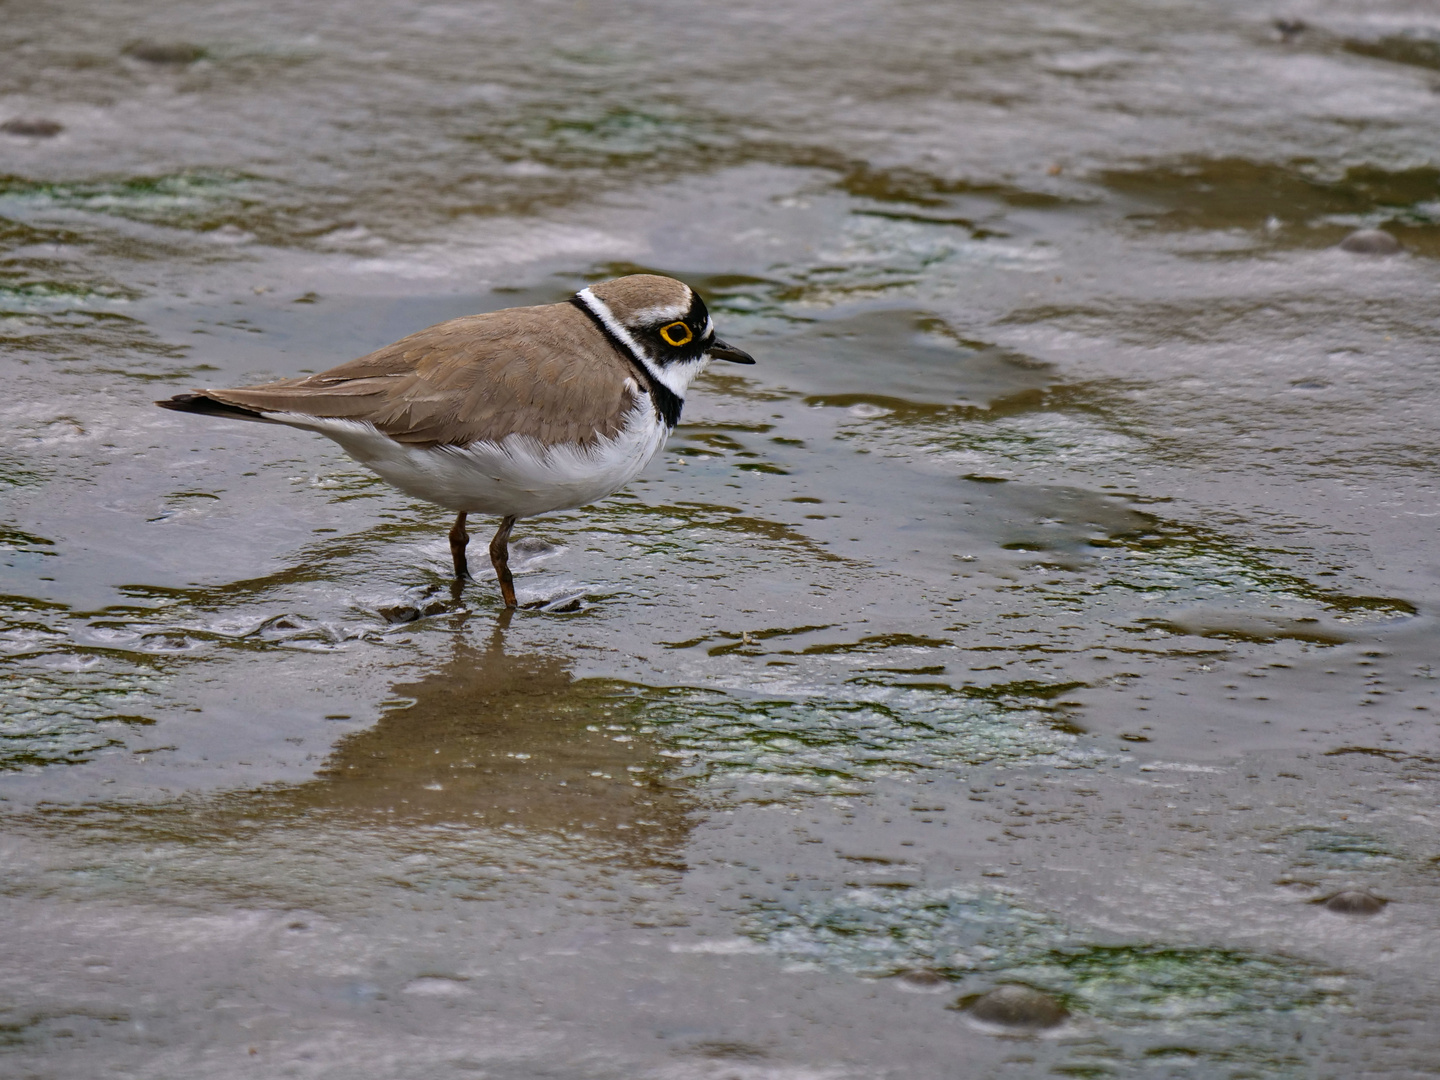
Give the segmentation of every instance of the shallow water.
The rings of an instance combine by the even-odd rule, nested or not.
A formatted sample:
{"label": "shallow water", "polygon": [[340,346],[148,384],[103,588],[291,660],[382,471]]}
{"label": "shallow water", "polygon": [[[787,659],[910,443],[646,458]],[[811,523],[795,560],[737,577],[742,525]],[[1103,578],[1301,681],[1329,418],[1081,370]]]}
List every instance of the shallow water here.
{"label": "shallow water", "polygon": [[[602,4],[113,3],[8,6],[0,26],[0,358],[7,382],[0,447],[0,908],[0,1058],[5,1076],[598,1077],[1411,1077],[1436,1071],[1440,903],[1436,342],[1440,244],[1440,22],[1428,5],[1065,3]],[[629,490],[594,508],[521,523],[515,554],[523,611],[504,617],[491,580],[451,591],[445,514],[397,495],[316,437],[165,413],[149,403],[179,390],[319,371],[447,316],[562,298],[587,282],[642,268],[684,277],[709,299],[722,333],[760,362],[703,376],[667,449]],[[958,1003],[1017,982],[1050,993],[1070,1018],[1042,1035],[977,1024]],[[1392,231],[1402,255],[1358,256],[1336,246],[1362,226]],[[1371,916],[1335,913],[1322,902],[1348,888],[1389,901]]]}

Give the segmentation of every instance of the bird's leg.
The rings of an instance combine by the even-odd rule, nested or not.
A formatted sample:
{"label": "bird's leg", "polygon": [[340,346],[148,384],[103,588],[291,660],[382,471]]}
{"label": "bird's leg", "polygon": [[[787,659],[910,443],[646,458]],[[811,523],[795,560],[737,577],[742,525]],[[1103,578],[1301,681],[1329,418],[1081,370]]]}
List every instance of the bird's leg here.
{"label": "bird's leg", "polygon": [[466,530],[466,512],[459,512],[454,525],[449,534],[449,540],[456,579],[463,580],[469,577],[468,564],[466,556],[466,549],[469,539],[469,535]]}
{"label": "bird's leg", "polygon": [[508,543],[511,532],[518,518],[512,515],[504,518],[490,545],[490,557],[499,583],[506,608],[516,608],[517,604],[512,577],[508,564]]}

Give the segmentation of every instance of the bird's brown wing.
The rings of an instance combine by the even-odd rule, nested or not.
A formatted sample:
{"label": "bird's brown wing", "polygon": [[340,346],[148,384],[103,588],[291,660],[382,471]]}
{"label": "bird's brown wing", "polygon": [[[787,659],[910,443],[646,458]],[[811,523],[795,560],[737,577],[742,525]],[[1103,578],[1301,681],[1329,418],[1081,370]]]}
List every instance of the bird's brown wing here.
{"label": "bird's brown wing", "polygon": [[427,328],[365,356],[316,375],[250,387],[202,391],[205,398],[252,411],[365,421],[403,444],[464,446],[477,441],[497,442],[512,434],[532,437],[544,443],[567,442],[589,446],[602,437],[614,437],[640,395],[630,367],[586,316],[569,303],[507,310],[455,319]]}

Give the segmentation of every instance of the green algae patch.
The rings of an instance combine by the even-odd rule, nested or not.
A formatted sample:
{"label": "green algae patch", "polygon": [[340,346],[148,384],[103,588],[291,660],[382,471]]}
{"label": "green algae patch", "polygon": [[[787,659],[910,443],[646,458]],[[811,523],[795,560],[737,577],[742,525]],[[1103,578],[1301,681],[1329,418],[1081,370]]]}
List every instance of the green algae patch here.
{"label": "green algae patch", "polygon": [[881,978],[918,970],[934,972],[962,988],[1014,981],[1051,994],[1073,1012],[1119,1026],[1202,1023],[1319,1009],[1343,1001],[1343,981],[1336,973],[1299,959],[1239,950],[1153,942],[1117,944],[1075,943],[1085,932],[1046,913],[1027,908],[1006,892],[965,888],[896,890],[871,886],[824,897],[766,903],[743,916],[742,927],[749,936],[789,960],[840,969],[862,977]]}
{"label": "green algae patch", "polygon": [[62,305],[90,303],[100,301],[133,300],[141,295],[135,290],[107,284],[39,280],[32,278],[8,275],[0,271],[0,317],[18,311],[43,310]]}
{"label": "green algae patch", "polygon": [[1294,864],[1298,867],[1338,871],[1374,869],[1403,862],[1403,856],[1377,836],[1351,830],[1321,827],[1297,829],[1292,835],[1292,842],[1298,842],[1298,849],[1293,856]]}
{"label": "green algae patch", "polygon": [[0,706],[0,773],[38,766],[73,764],[91,760],[104,749],[125,745],[125,729],[154,722],[140,719],[135,712],[118,713],[118,709],[132,710],[152,702],[156,677],[143,671],[87,670],[83,672],[12,669],[4,678],[4,704]]}
{"label": "green algae patch", "polygon": [[778,903],[756,908],[742,919],[743,932],[788,959],[833,967],[866,977],[884,977],[912,970],[932,970],[954,980],[972,972],[999,970],[1062,939],[1066,929],[1050,916],[1024,908],[998,891],[960,888],[894,890],[867,886],[836,895],[798,901],[789,906]]}
{"label": "green algae patch", "polygon": [[1067,768],[1097,765],[1103,755],[1085,745],[1075,733],[1062,730],[1041,710],[970,700],[947,690],[897,686],[872,688],[869,700],[838,700],[830,698],[765,699],[695,690],[676,690],[650,698],[639,716],[646,728],[652,727],[679,760],[678,774],[723,785],[737,783],[776,785],[796,793],[838,793],[880,778],[927,769],[956,769],[994,763],[1044,763]]}
{"label": "green algae patch", "polygon": [[230,222],[234,208],[260,200],[246,191],[256,178],[240,173],[195,171],[160,175],[77,181],[43,181],[14,176],[0,176],[0,199],[15,199],[39,210],[46,206],[108,214],[178,228],[211,229]]}
{"label": "green algae patch", "polygon": [[1237,158],[1195,158],[1131,170],[1109,170],[1100,174],[1100,182],[1115,192],[1155,206],[1155,210],[1136,219],[1165,228],[1257,228],[1272,218],[1292,224],[1333,215],[1351,215],[1404,208],[1440,197],[1440,170],[1430,166],[1393,170],[1367,165],[1352,166],[1336,177],[1323,175],[1305,163],[1273,164]]}
{"label": "green algae patch", "polygon": [[[52,550],[55,546],[55,541],[16,528],[0,525],[0,551],[26,552],[49,556],[59,554]],[[0,478],[0,484],[5,481]]]}
{"label": "green algae patch", "polygon": [[1261,550],[1247,547],[1212,529],[1156,519],[1151,528],[1090,541],[1092,548],[1124,552],[1120,559],[1103,559],[1108,571],[1104,589],[1136,591],[1148,598],[1183,604],[1173,615],[1142,617],[1141,626],[1207,637],[1264,643],[1284,638],[1327,646],[1350,640],[1356,626],[1408,619],[1418,614],[1415,606],[1402,598],[1350,594],[1321,586],[1303,575],[1278,566]]}
{"label": "green algae patch", "polygon": [[917,169],[898,167],[887,168],[861,163],[847,168],[835,186],[853,197],[883,203],[899,203],[932,210],[953,206],[957,198],[974,197],[998,201],[1010,206],[1029,208],[1053,208],[1065,206],[1069,200],[1046,192],[1000,183],[984,183],[946,178]]}
{"label": "green algae patch", "polygon": [[986,685],[966,685],[959,690],[964,696],[980,700],[999,702],[1016,701],[1050,701],[1074,690],[1086,687],[1087,683],[1076,681],[1049,683],[1032,680],[1015,680],[1009,682]]}
{"label": "green algae patch", "polygon": [[665,173],[680,171],[679,163],[684,161],[686,171],[701,161],[718,161],[721,152],[734,147],[735,141],[715,119],[685,113],[661,102],[643,109],[580,103],[561,110],[543,109],[501,125],[498,129],[464,135],[466,141],[484,145],[503,160],[539,162],[561,170],[608,170],[652,163]]}
{"label": "green algae patch", "polygon": [[1021,978],[1057,993],[1088,1014],[1122,1024],[1184,1021],[1223,1020],[1258,1012],[1274,1013],[1321,1007],[1339,1000],[1334,974],[1299,960],[1226,949],[1145,944],[1137,945],[1097,945],[1057,950],[1020,966]]}

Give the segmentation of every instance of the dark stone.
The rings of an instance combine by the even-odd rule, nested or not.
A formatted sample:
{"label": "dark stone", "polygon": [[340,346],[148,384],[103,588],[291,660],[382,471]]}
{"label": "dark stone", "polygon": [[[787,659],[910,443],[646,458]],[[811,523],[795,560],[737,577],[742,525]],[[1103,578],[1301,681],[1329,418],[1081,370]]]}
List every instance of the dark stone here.
{"label": "dark stone", "polygon": [[394,624],[401,624],[411,622],[420,618],[420,612],[415,606],[407,604],[397,604],[378,609],[378,614],[388,622]]}
{"label": "dark stone", "polygon": [[1348,235],[1339,245],[1342,250],[1353,253],[1376,255],[1389,255],[1398,253],[1403,250],[1402,246],[1392,234],[1378,229],[1361,229]]}
{"label": "dark stone", "polygon": [[172,42],[139,41],[126,46],[123,52],[126,56],[148,63],[159,65],[187,65],[201,59],[205,54],[203,49],[192,44]]}
{"label": "dark stone", "polygon": [[39,118],[15,118],[0,124],[0,130],[9,135],[22,137],[45,138],[53,137],[63,131],[63,125],[54,120]]}
{"label": "dark stone", "polygon": [[1068,1012],[1059,1002],[1045,993],[1021,985],[1003,985],[972,999],[962,1000],[959,1005],[975,1019],[985,1023],[1019,1029],[1042,1030],[1057,1027],[1068,1018]]}
{"label": "dark stone", "polygon": [[1289,42],[1303,33],[1309,28],[1303,20],[1292,18],[1286,18],[1282,17],[1273,19],[1272,24],[1279,33],[1283,41]]}
{"label": "dark stone", "polygon": [[1345,890],[1331,896],[1323,902],[1325,908],[1330,911],[1346,915],[1367,916],[1377,914],[1383,910],[1388,901],[1361,890]]}

